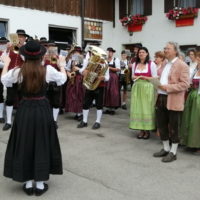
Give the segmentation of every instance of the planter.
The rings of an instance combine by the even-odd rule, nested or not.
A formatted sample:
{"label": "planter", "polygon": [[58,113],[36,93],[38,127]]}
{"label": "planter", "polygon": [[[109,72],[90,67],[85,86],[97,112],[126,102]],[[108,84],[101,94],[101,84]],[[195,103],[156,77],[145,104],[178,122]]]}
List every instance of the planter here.
{"label": "planter", "polygon": [[177,19],[176,22],[176,27],[189,26],[195,25],[194,24],[194,18],[184,18],[180,19]]}
{"label": "planter", "polygon": [[128,27],[128,31],[131,32],[138,32],[142,31],[142,24],[134,25],[136,24],[129,24]]}

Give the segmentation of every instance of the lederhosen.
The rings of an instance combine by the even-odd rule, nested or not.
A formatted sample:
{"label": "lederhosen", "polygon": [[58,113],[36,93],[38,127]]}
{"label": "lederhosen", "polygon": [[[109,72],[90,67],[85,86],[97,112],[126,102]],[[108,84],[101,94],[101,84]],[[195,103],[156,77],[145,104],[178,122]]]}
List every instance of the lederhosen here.
{"label": "lederhosen", "polygon": [[[125,74],[121,74],[120,72],[120,78],[119,76],[120,80],[120,89],[121,89],[123,85],[123,91],[127,91],[127,85],[126,78]],[[126,68],[126,66],[122,67],[123,66],[120,66],[121,70],[125,70]],[[127,60],[127,64],[128,66],[128,62]]]}
{"label": "lederhosen", "polygon": [[[110,70],[109,69],[110,78],[108,82],[106,83],[104,95],[104,106],[110,108],[117,108],[121,106],[121,102],[120,89],[119,77],[117,73],[118,72],[114,72]],[[115,63],[115,57],[113,60],[113,64],[108,63],[109,67],[116,68]]]}
{"label": "lederhosen", "polygon": [[84,100],[83,107],[84,110],[88,110],[91,106],[94,99],[96,104],[96,109],[98,110],[102,110],[103,108],[104,93],[105,83],[104,81],[101,81],[98,87],[94,90],[93,91],[91,90],[86,89],[85,96]]}
{"label": "lederhosen", "polygon": [[[18,92],[18,86],[17,84],[13,84],[12,87],[7,87],[6,105],[7,106],[14,106],[17,102],[20,99],[18,99],[20,95]],[[11,61],[8,67],[8,71],[16,67],[16,66],[20,67],[23,63],[23,61],[20,55],[15,53],[12,51],[9,52],[9,56],[11,60]]]}
{"label": "lederhosen", "polygon": [[[54,108],[60,108],[61,102],[61,86],[58,86],[56,82],[49,82],[47,87],[47,91],[46,94],[47,98],[49,101],[50,105]],[[46,60],[44,66],[46,67],[47,65],[51,65],[53,67],[58,71],[59,71],[59,69],[57,65],[58,64],[53,64],[48,60]]]}
{"label": "lederhosen", "polygon": [[[66,96],[65,111],[67,112],[82,113],[83,107],[83,102],[85,93],[85,89],[83,85],[83,76],[78,72],[80,71],[75,71],[76,74],[72,82],[72,79],[68,81],[66,89]],[[79,65],[75,65],[81,69],[82,68],[82,64],[77,64]],[[73,60],[71,63],[71,70],[73,65]]]}

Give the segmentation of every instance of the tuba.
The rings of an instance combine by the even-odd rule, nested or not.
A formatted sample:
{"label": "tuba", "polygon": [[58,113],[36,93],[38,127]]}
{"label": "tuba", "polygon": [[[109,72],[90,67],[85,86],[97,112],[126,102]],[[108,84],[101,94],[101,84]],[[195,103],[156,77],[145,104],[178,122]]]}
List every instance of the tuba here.
{"label": "tuba", "polygon": [[94,46],[90,45],[92,46],[89,46],[89,50],[91,51],[92,55],[89,60],[89,62],[86,68],[87,72],[83,79],[83,85],[89,90],[94,90],[97,88],[101,81],[98,77],[103,76],[104,76],[108,68],[108,66],[106,62],[106,56],[107,56],[105,52],[101,48]]}

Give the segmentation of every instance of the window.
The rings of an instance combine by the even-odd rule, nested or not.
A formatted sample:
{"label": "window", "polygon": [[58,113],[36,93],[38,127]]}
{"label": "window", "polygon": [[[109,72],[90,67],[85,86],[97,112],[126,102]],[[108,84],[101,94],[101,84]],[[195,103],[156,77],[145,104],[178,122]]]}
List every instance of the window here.
{"label": "window", "polygon": [[132,15],[140,14],[145,16],[152,15],[152,0],[119,0],[119,15],[120,19],[123,18],[123,17],[131,14]]}
{"label": "window", "polygon": [[131,14],[134,15],[139,14],[143,15],[144,13],[144,0],[132,0],[131,10]]}
{"label": "window", "polygon": [[167,13],[167,12],[175,7],[181,7],[185,8],[192,7],[200,8],[200,0],[165,0],[165,13]]}
{"label": "window", "polygon": [[54,26],[49,26],[49,40],[51,40],[55,41],[55,42],[58,47],[60,51],[60,49],[64,49],[66,48],[68,44],[72,44],[76,43],[76,30],[70,29]]}
{"label": "window", "polygon": [[6,37],[7,35],[7,22],[5,21],[0,21],[0,37]]}
{"label": "window", "polygon": [[177,3],[177,5],[175,6],[185,8],[192,7],[196,7],[196,0],[178,0]]}

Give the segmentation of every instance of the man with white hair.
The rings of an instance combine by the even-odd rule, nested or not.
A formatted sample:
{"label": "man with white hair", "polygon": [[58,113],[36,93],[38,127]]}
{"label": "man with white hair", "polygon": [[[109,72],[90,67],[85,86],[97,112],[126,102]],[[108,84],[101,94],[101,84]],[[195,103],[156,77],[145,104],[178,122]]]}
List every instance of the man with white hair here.
{"label": "man with white hair", "polygon": [[[161,74],[160,80],[161,84],[158,90],[158,97],[156,105],[156,114],[158,129],[160,133],[160,136],[163,143],[163,149],[152,156],[156,157],[163,157],[161,162],[171,162],[177,159],[176,155],[179,141],[179,127],[181,118],[181,114],[184,108],[185,93],[189,86],[189,69],[186,63],[179,59],[179,47],[177,43],[173,42],[168,42],[164,49],[164,53],[167,60],[164,64],[164,68]],[[171,147],[169,140],[171,140],[172,144]]]}

